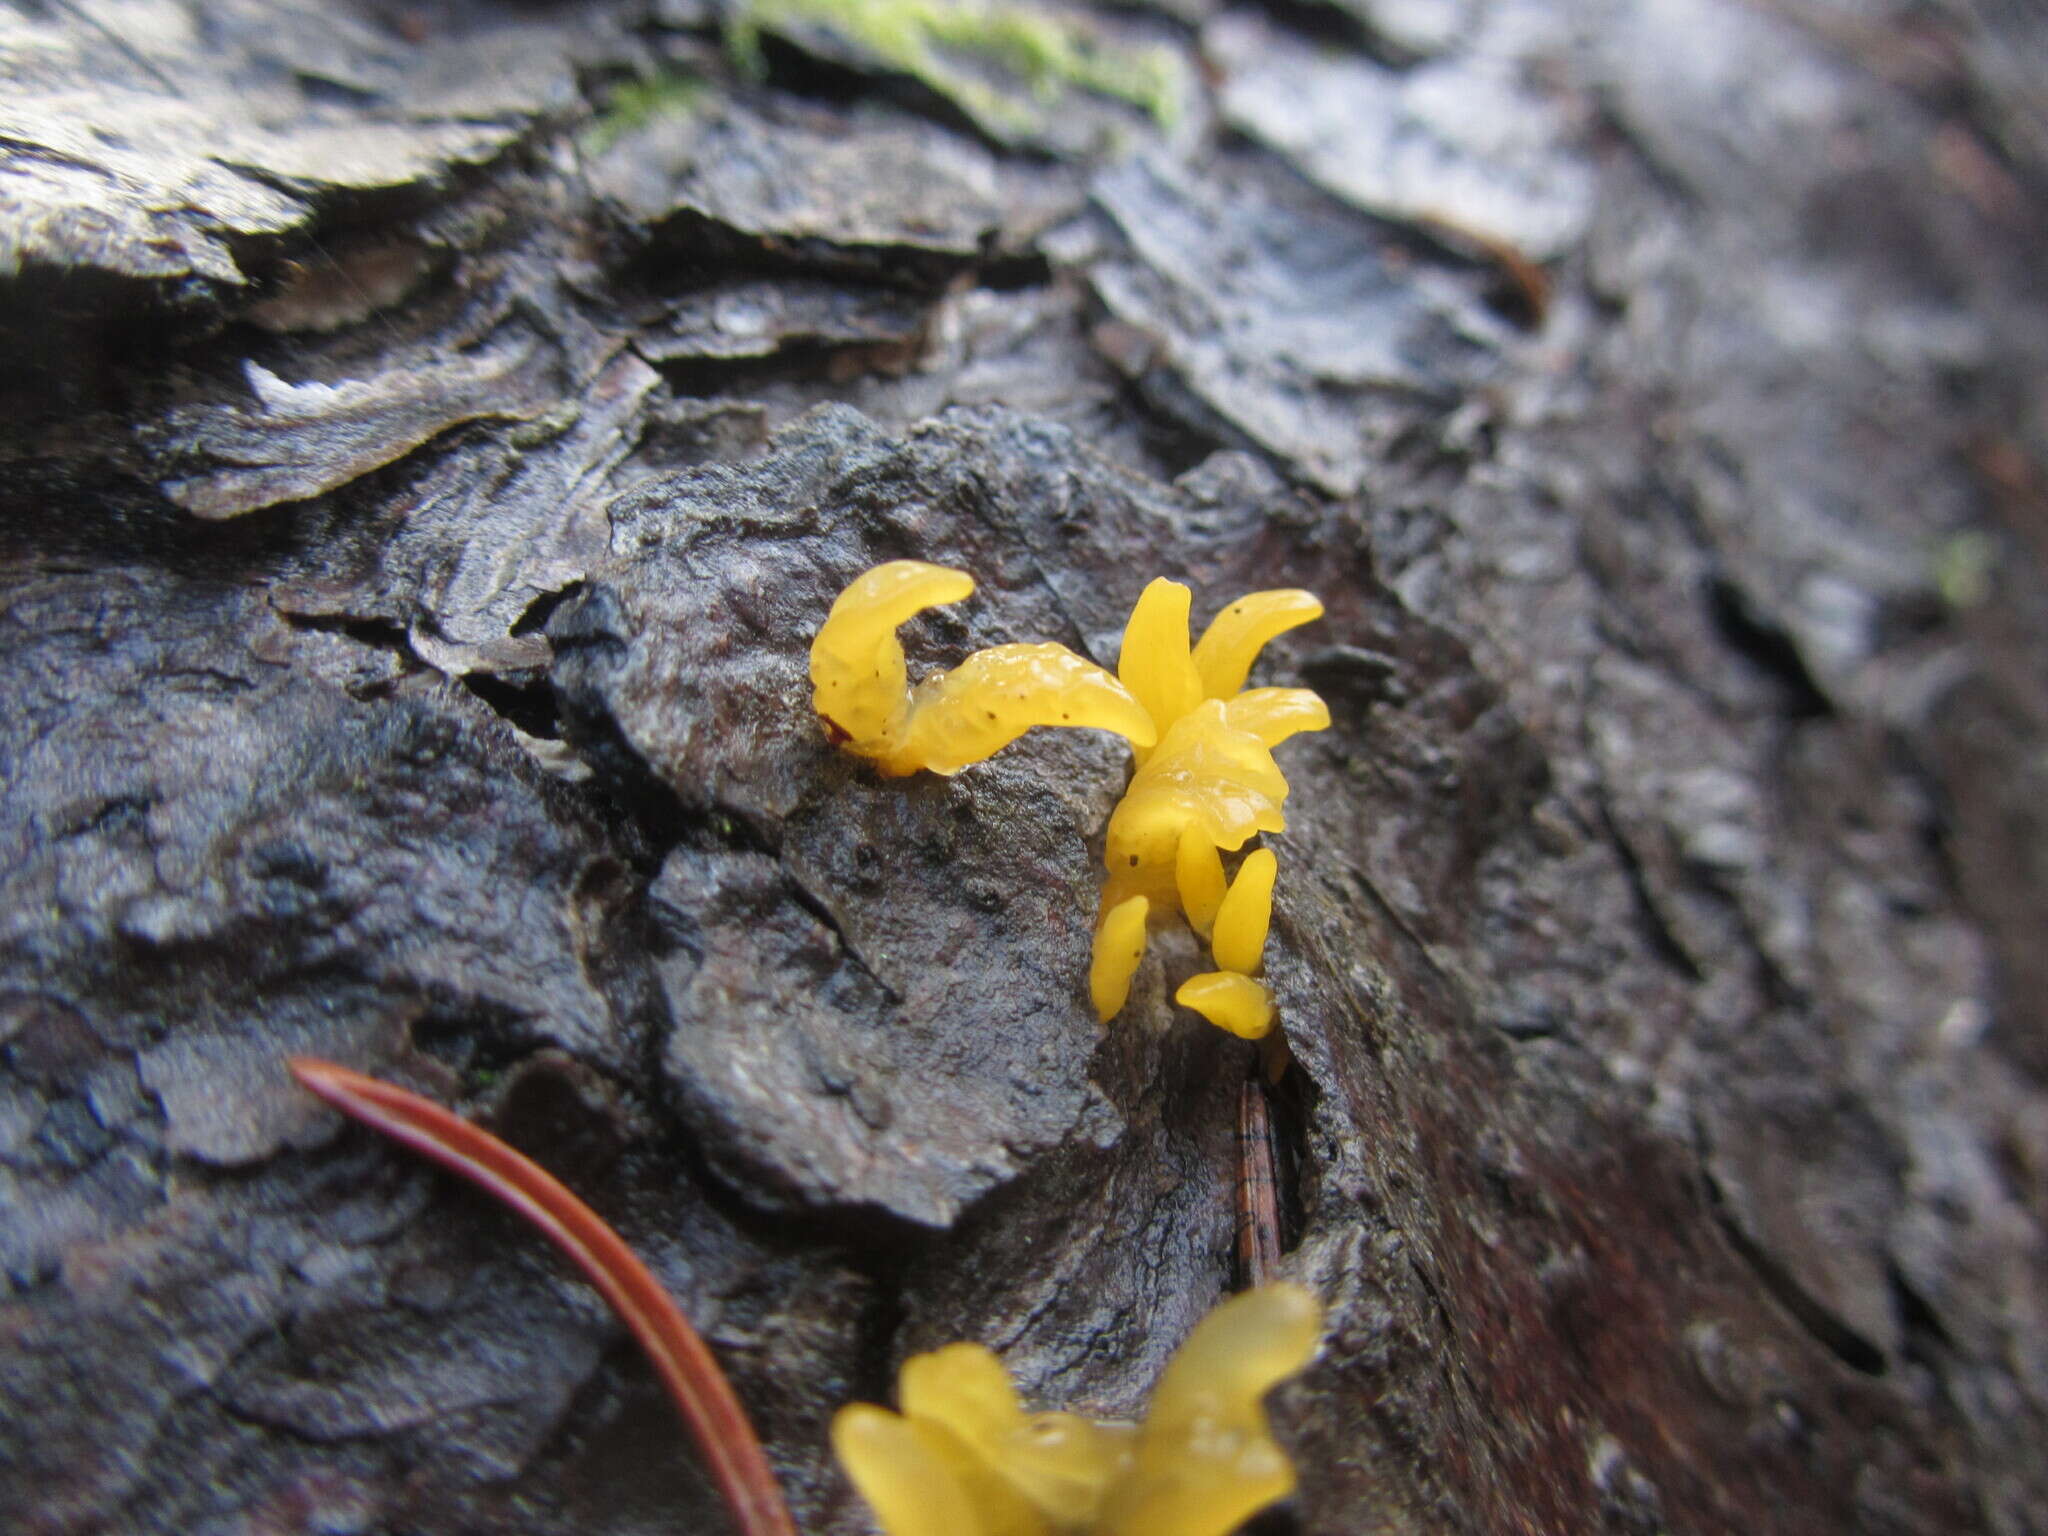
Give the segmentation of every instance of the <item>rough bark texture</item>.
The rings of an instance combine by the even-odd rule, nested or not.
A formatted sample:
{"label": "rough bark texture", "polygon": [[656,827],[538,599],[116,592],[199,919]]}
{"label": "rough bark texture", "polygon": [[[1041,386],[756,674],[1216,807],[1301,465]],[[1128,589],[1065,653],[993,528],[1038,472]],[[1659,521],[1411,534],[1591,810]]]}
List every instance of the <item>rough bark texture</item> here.
{"label": "rough bark texture", "polygon": [[559,1172],[632,1239],[725,1358],[810,1532],[866,1529],[824,1446],[833,1407],[883,1396],[904,1353],[961,1337],[992,1343],[1036,1400],[1125,1414],[1229,1278],[1234,1107],[1250,1053],[1169,1003],[1194,948],[1162,940],[1114,1027],[1094,1024],[1084,985],[1104,820],[1126,769],[1109,738],[1041,733],[956,778],[886,781],[829,748],[809,707],[803,655],[834,593],[868,563],[912,555],[969,569],[979,594],[905,632],[918,668],[1003,640],[1058,640],[1104,661],[1151,575],[1190,580],[1200,617],[1247,588],[1309,586],[1329,616],[1273,646],[1260,677],[1320,688],[1336,725],[1281,749],[1294,784],[1269,969],[1296,1064],[1278,1090],[1292,1273],[1329,1301],[1323,1357],[1274,1407],[1303,1479],[1275,1533],[2048,1532],[2048,826],[2047,25],[2029,5],[1384,0],[1043,12],[1141,79],[1161,118],[958,43],[910,64],[826,5],[8,0],[0,26],[0,1505],[29,1532],[712,1531],[722,1520],[648,1377],[592,1296],[510,1219],[315,1107],[280,1066],[304,1050],[411,1082],[478,1117]]}

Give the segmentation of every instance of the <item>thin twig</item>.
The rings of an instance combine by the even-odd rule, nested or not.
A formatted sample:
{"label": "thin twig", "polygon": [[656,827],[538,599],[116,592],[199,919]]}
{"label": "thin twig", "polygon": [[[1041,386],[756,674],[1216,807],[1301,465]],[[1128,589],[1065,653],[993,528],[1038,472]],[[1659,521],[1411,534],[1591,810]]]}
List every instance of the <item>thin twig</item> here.
{"label": "thin twig", "polygon": [[1236,1244],[1240,1283],[1246,1290],[1267,1284],[1275,1276],[1281,1254],[1278,1184],[1270,1114],[1264,1082],[1255,1074],[1242,1085],[1239,1104],[1238,1133],[1239,1171],[1236,1187]]}
{"label": "thin twig", "polygon": [[752,1425],[712,1354],[660,1284],[615,1232],[555,1178],[493,1135],[419,1095],[316,1058],[295,1056],[287,1064],[301,1083],[332,1106],[472,1182],[523,1217],[556,1244],[594,1284],[646,1352],[682,1416],[744,1536],[795,1536],[794,1525]]}

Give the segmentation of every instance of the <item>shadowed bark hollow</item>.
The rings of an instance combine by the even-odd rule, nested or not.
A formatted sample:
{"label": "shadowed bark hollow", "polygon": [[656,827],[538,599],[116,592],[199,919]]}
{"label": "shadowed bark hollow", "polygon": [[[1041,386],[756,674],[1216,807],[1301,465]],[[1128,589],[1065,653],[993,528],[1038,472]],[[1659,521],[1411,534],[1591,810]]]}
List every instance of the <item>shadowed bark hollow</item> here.
{"label": "shadowed bark hollow", "polygon": [[837,1405],[885,1398],[904,1355],[961,1338],[996,1347],[1033,1401],[1125,1416],[1231,1277],[1236,1104],[1254,1053],[1170,1002],[1201,956],[1162,934],[1120,1019],[1098,1027],[1085,987],[1106,818],[1128,770],[1114,737],[1041,731],[959,777],[888,780],[830,747],[809,704],[806,647],[837,591],[872,563],[915,556],[972,572],[976,596],[905,628],[914,676],[992,643],[1052,640],[1111,665],[1131,602],[1155,574],[1194,586],[1197,623],[1247,589],[1309,587],[1328,613],[1270,646],[1253,681],[1318,688],[1334,725],[1279,749],[1292,786],[1267,970],[1294,1062],[1274,1093],[1287,1217],[1282,1267],[1329,1306],[1320,1359],[1272,1402],[1302,1486],[1261,1533],[2048,1533],[2048,826],[2048,96],[2044,21],[2031,7],[1403,0],[988,7],[922,42],[893,0],[0,1],[0,1501],[28,1532],[710,1532],[724,1520],[649,1375],[596,1299],[510,1217],[319,1108],[282,1068],[304,1052],[403,1081],[481,1120],[561,1175],[642,1252],[731,1370],[808,1533],[870,1528],[825,1447]]}

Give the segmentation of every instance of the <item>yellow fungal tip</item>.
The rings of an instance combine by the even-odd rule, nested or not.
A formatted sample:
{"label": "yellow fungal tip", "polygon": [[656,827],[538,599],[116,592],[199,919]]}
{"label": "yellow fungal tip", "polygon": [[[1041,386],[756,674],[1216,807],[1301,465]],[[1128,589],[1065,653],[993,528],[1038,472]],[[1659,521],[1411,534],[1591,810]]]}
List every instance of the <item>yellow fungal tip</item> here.
{"label": "yellow fungal tip", "polygon": [[981,1536],[989,1530],[976,1503],[970,1479],[961,1475],[965,1451],[937,1426],[927,1426],[870,1404],[852,1404],[837,1411],[829,1434],[835,1454],[889,1536]]}
{"label": "yellow fungal tip", "polygon": [[1121,1011],[1127,999],[1130,983],[1145,951],[1149,901],[1141,894],[1120,901],[1103,912],[1096,929],[1090,975],[1090,994],[1100,1022],[1106,1022]]}
{"label": "yellow fungal tip", "polygon": [[851,750],[869,757],[903,725],[908,709],[906,664],[895,630],[915,615],[931,607],[962,600],[974,591],[974,580],[965,573],[925,562],[901,560],[877,565],[854,580],[839,595],[812,643],[809,668],[815,709]]}
{"label": "yellow fungal tip", "polygon": [[1118,677],[1149,713],[1160,735],[1203,698],[1201,680],[1192,661],[1188,639],[1191,592],[1185,585],[1158,577],[1145,588],[1126,623],[1118,665]]}
{"label": "yellow fungal tip", "polygon": [[1193,649],[1192,658],[1205,698],[1228,699],[1240,691],[1260,650],[1278,634],[1321,617],[1324,611],[1319,599],[1302,589],[1284,589],[1250,593],[1230,604],[1217,614]]}
{"label": "yellow fungal tip", "polygon": [[1325,702],[1313,690],[1294,688],[1264,688],[1244,691],[1225,703],[1225,718],[1232,727],[1256,736],[1269,750],[1301,731],[1320,731],[1330,727],[1331,718]]}
{"label": "yellow fungal tip", "polygon": [[833,1449],[889,1536],[1222,1536],[1294,1487],[1293,1469],[1271,1434],[1260,1399],[1312,1358],[1323,1321],[1317,1300],[1299,1286],[1268,1285],[1223,1302],[1196,1327],[1163,1373],[1142,1426],[1099,1424],[1069,1413],[1024,1413],[999,1362],[979,1345],[956,1345],[907,1361],[899,1378],[900,1415],[868,1404],[843,1408],[832,1422]]}
{"label": "yellow fungal tip", "polygon": [[1296,1484],[1292,1465],[1272,1437],[1261,1399],[1272,1387],[1300,1371],[1313,1358],[1322,1326],[1321,1305],[1302,1287],[1280,1282],[1231,1297],[1208,1314],[1169,1363],[1156,1388],[1130,1471],[1114,1491],[1098,1528],[1125,1536],[1227,1536],[1258,1510],[1287,1495]]}
{"label": "yellow fungal tip", "polygon": [[906,1416],[945,1424],[956,1435],[974,1447],[990,1445],[1015,1430],[1023,1421],[1023,1409],[1005,1370],[993,1352],[978,1343],[957,1343],[907,1360],[899,1374],[898,1399]]}
{"label": "yellow fungal tip", "polygon": [[1216,913],[1211,948],[1220,968],[1250,976],[1259,972],[1269,927],[1278,860],[1270,849],[1260,848],[1245,856]]}
{"label": "yellow fungal tip", "polygon": [[1270,995],[1263,983],[1236,971],[1217,971],[1195,975],[1182,984],[1175,994],[1177,1002],[1199,1013],[1212,1024],[1244,1039],[1260,1039],[1272,1029],[1274,1017]]}

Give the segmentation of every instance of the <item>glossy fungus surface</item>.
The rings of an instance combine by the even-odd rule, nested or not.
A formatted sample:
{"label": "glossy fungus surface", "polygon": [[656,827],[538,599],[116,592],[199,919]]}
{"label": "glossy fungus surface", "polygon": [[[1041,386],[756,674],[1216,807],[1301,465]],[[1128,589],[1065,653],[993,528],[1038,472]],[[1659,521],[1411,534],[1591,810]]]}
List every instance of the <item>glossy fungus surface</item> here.
{"label": "glossy fungus surface", "polygon": [[1277,875],[1277,860],[1271,849],[1260,848],[1246,855],[1217,910],[1212,937],[1212,950],[1223,969],[1251,976],[1260,970],[1270,921],[1274,885]]}
{"label": "glossy fungus surface", "polygon": [[1036,726],[1103,728],[1123,736],[1133,749],[1134,773],[1110,819],[1088,991],[1101,1021],[1121,1012],[1147,947],[1148,925],[1178,910],[1211,946],[1217,968],[1175,995],[1221,1027],[1254,1039],[1273,1027],[1271,999],[1259,980],[1278,870],[1273,851],[1246,845],[1284,830],[1288,785],[1273,753],[1295,734],[1328,728],[1331,716],[1321,697],[1304,688],[1243,686],[1262,648],[1277,635],[1322,615],[1322,604],[1299,588],[1252,592],[1227,605],[1193,644],[1189,639],[1193,596],[1187,585],[1160,577],[1146,585],[1126,623],[1116,676],[1057,644],[1009,644],[984,649],[912,688],[897,630],[921,611],[970,596],[975,584],[966,574],[922,561],[888,561],[856,577],[839,595],[810,650],[814,705],[835,742],[894,776],[926,770],[949,775],[987,758]]}
{"label": "glossy fungus surface", "polygon": [[[1175,996],[1221,1027],[1253,1039],[1271,1030],[1274,1015],[1266,988],[1257,979],[1269,926],[1277,862],[1270,849],[1252,849],[1231,876],[1222,856],[1240,852],[1254,837],[1284,831],[1287,784],[1272,750],[1299,732],[1327,729],[1331,718],[1322,698],[1306,688],[1242,688],[1260,651],[1276,635],[1322,615],[1315,596],[1297,588],[1251,593],[1226,606],[1194,645],[1187,643],[1192,594],[1179,583],[1157,578],[1144,589],[1125,628],[1118,676],[1145,708],[1160,737],[1153,749],[1136,753],[1137,768],[1109,823],[1096,942],[1099,975],[1114,961],[1121,986],[1092,988],[1099,1016],[1110,1018],[1129,993],[1129,901],[1142,895],[1154,920],[1177,908],[1211,947],[1219,972],[1195,979]],[[1219,973],[1236,974],[1227,986],[1214,981]]]}
{"label": "glossy fungus surface", "polygon": [[1226,1300],[1199,1323],[1164,1371],[1142,1425],[1105,1424],[1065,1412],[1028,1412],[994,1353],[977,1344],[956,1344],[906,1360],[898,1378],[899,1413],[861,1403],[840,1410],[831,1429],[835,1453],[889,1536],[1223,1536],[1294,1487],[1293,1468],[1271,1434],[1261,1401],[1268,1390],[1309,1363],[1321,1328],[1321,1308],[1308,1291],[1278,1283]]}
{"label": "glossy fungus surface", "polygon": [[975,589],[971,576],[930,563],[891,561],[863,573],[842,591],[814,639],[809,657],[814,706],[836,743],[898,777],[923,770],[949,775],[984,760],[1037,725],[1103,728],[1124,735],[1137,749],[1151,746],[1157,736],[1147,711],[1106,671],[1056,643],[1005,645],[977,651],[958,667],[911,686],[897,629],[921,611],[968,597]]}
{"label": "glossy fungus surface", "polygon": [[1270,1031],[1275,1017],[1270,994],[1261,982],[1237,972],[1219,971],[1193,975],[1175,992],[1176,1001],[1200,1014],[1212,1024],[1244,1039],[1259,1039]]}
{"label": "glossy fungus surface", "polygon": [[1127,998],[1131,980],[1145,952],[1149,902],[1143,895],[1133,895],[1105,912],[1096,934],[1090,976],[1090,993],[1099,1021],[1105,1022],[1120,1012]]}

